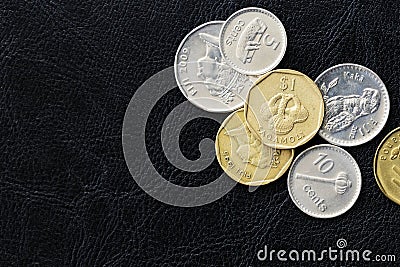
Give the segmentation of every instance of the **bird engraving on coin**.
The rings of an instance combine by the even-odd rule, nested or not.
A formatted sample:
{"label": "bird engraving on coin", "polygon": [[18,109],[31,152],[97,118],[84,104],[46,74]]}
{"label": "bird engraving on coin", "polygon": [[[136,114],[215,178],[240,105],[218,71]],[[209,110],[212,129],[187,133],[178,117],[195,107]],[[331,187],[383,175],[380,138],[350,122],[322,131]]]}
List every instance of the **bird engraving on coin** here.
{"label": "bird engraving on coin", "polygon": [[[378,110],[380,103],[380,94],[379,90],[371,88],[366,88],[362,90],[362,95],[352,94],[354,95],[338,95],[331,97],[325,97],[326,109],[326,115],[324,125],[323,127],[330,132],[335,133],[346,129],[352,125],[355,121],[361,117],[365,116],[370,115]],[[329,89],[323,85],[320,90],[325,90],[325,96]]]}
{"label": "bird engraving on coin", "polygon": [[376,73],[365,67],[360,65],[349,63],[334,66],[326,70],[318,76],[315,82],[319,87],[325,103],[325,116],[319,135],[332,144],[343,146],[355,146],[363,144],[374,138],[383,128],[388,118],[390,107],[389,95],[383,82]]}

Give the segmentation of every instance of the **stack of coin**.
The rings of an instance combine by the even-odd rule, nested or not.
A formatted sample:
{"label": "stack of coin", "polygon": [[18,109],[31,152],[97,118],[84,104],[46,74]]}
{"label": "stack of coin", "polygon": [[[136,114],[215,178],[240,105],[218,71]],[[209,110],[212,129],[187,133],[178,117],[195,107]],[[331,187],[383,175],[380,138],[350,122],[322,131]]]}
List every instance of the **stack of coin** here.
{"label": "stack of coin", "polygon": [[[328,69],[314,81],[301,72],[288,69],[274,69],[284,56],[287,45],[287,39],[284,27],[280,20],[269,11],[259,8],[245,8],[234,13],[225,21],[215,21],[204,24],[191,31],[184,39],[178,49],[175,60],[175,75],[179,87],[188,100],[198,107],[210,112],[232,112],[222,124],[217,134],[215,145],[217,158],[223,170],[233,179],[245,185],[256,186],[264,185],[276,180],[288,170],[291,164],[287,182],[289,194],[295,204],[308,215],[321,218],[335,217],[345,212],[355,203],[361,188],[361,175],[358,165],[352,156],[343,149],[336,146],[351,146],[360,145],[374,138],[382,129],[388,117],[389,111],[389,96],[383,83],[375,73],[365,67],[354,64],[341,64]],[[313,138],[319,131],[320,136],[333,145],[321,145],[312,147],[300,153],[293,163],[294,149],[303,145]]]}

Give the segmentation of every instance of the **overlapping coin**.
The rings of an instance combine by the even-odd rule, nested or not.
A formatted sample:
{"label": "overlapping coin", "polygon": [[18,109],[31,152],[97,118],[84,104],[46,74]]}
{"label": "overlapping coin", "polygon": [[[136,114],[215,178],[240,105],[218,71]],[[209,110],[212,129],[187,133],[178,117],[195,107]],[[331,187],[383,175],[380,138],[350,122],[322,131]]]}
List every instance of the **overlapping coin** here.
{"label": "overlapping coin", "polygon": [[[274,70],[262,76],[254,86],[249,91],[245,107],[245,118],[252,133],[266,145],[275,146],[280,149],[289,149],[297,147],[309,141],[318,131],[322,123],[324,114],[324,104],[321,93],[315,83],[307,76],[295,70]],[[271,132],[276,133],[271,136]]]}
{"label": "overlapping coin", "polygon": [[[317,132],[330,143],[342,146],[355,146],[369,141],[381,131],[387,121],[389,112],[389,97],[385,86],[380,78],[368,68],[354,64],[342,64],[329,68],[314,81],[301,72],[287,69],[273,70],[283,58],[287,45],[286,32],[280,20],[272,13],[264,9],[251,7],[237,11],[225,21],[214,21],[203,24],[191,31],[180,44],[175,59],[175,76],[180,89],[189,101],[200,108],[212,112],[232,112],[222,124],[217,134],[215,145],[217,159],[223,170],[233,179],[243,184],[253,186],[265,185],[281,177],[291,165],[287,181],[289,194],[296,206],[308,215],[319,218],[331,218],[342,214],[351,208],[357,199],[361,189],[361,175],[359,167],[353,157],[343,149],[332,145],[318,145],[303,151],[293,162],[294,150],[314,137]],[[400,205],[400,127],[389,134],[378,147],[374,162],[375,177],[382,192],[393,201]]]}
{"label": "overlapping coin", "polygon": [[287,43],[286,33],[283,25],[279,19],[272,13],[264,9],[251,7],[239,10],[233,14],[228,18],[221,31],[220,38],[221,51],[223,56],[229,65],[238,71],[250,75],[259,75],[268,72],[277,66],[285,54]]}
{"label": "overlapping coin", "polygon": [[374,174],[379,187],[384,194],[390,199],[396,203],[400,205],[400,128],[397,128],[388,134],[381,143],[378,148],[375,155],[374,162]]}
{"label": "overlapping coin", "polygon": [[213,21],[201,25],[193,30],[184,38],[179,47],[176,54],[174,67],[176,80],[179,87],[182,92],[189,101],[201,109],[211,112],[230,112],[242,107],[248,91],[252,85],[252,81],[246,75],[235,70],[226,64],[225,60],[222,58],[219,45],[219,35],[224,21]]}
{"label": "overlapping coin", "polygon": [[257,186],[267,184],[281,177],[289,167],[292,161],[294,154],[294,150],[279,150],[265,145],[250,132],[246,125],[243,108],[229,115],[222,124],[217,134],[215,145],[217,158],[224,171],[233,179],[245,185]]}
{"label": "overlapping coin", "polygon": [[317,145],[302,152],[294,161],[289,173],[287,182],[290,196],[297,207],[308,215],[319,218],[330,218],[338,216],[350,209],[356,201],[359,195],[361,188],[361,173],[357,163],[353,157],[343,149],[332,145]]}
{"label": "overlapping coin", "polygon": [[378,134],[384,126],[388,118],[390,106],[388,92],[382,80],[371,70],[363,66],[355,64],[342,64],[331,67],[321,74],[315,81],[323,94],[326,108],[325,117],[323,124],[319,133],[321,137],[333,144],[343,146],[356,146],[368,142]]}

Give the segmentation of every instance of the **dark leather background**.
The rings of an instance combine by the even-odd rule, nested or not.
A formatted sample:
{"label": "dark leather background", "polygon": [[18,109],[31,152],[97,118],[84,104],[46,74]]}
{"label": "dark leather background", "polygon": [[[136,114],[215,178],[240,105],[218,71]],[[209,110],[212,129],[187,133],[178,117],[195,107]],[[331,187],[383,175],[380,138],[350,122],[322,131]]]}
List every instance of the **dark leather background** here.
{"label": "dark leather background", "polygon": [[[381,193],[374,179],[372,164],[375,150],[382,139],[391,129],[399,126],[400,8],[397,0],[387,1],[198,1],[165,0],[161,1],[59,1],[10,1],[0,2],[0,116],[1,120],[0,201],[0,266],[7,266],[197,266],[256,266],[272,264],[257,261],[256,253],[266,245],[275,249],[322,249],[336,246],[337,239],[345,238],[350,249],[368,249],[377,254],[395,254],[400,262],[400,208]],[[286,28],[288,39],[287,53],[278,67],[297,69],[313,78],[332,65],[347,62],[362,64],[377,72],[386,85],[391,98],[391,112],[387,125],[378,137],[367,144],[347,149],[359,163],[363,176],[362,193],[352,209],[340,217],[327,220],[316,219],[303,214],[291,201],[286,186],[286,176],[249,194],[247,187],[239,185],[218,201],[198,208],[180,208],[166,205],[152,198],[139,188],[132,178],[125,163],[121,143],[122,124],[126,107],[138,87],[153,74],[173,64],[175,52],[181,40],[192,28],[211,20],[223,20],[236,10],[249,6],[264,7],[278,16]],[[160,100],[152,113],[153,123],[148,123],[148,146],[151,159],[166,178],[185,185],[193,185],[214,179],[222,172],[215,160],[208,171],[194,177],[175,169],[160,153],[160,124],[168,111],[185,100],[177,88]],[[215,121],[199,119],[187,125],[181,135],[181,150],[191,159],[198,157],[197,145],[200,140],[189,139],[201,129],[200,136],[214,138],[219,126]],[[317,137],[296,152],[323,141]],[[325,262],[326,265],[363,265],[359,264]]]}

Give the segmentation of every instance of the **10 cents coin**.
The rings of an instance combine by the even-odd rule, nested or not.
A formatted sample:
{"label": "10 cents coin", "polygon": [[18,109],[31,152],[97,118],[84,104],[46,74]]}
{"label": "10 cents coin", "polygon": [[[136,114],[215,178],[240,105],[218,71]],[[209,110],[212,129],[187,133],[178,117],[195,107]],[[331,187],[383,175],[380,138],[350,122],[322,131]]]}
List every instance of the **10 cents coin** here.
{"label": "10 cents coin", "polygon": [[290,196],[297,207],[308,215],[319,218],[329,218],[338,216],[350,209],[358,198],[361,188],[361,172],[355,160],[351,155],[341,148],[331,145],[317,145],[306,150],[299,155],[295,160],[289,172],[287,183]]}

